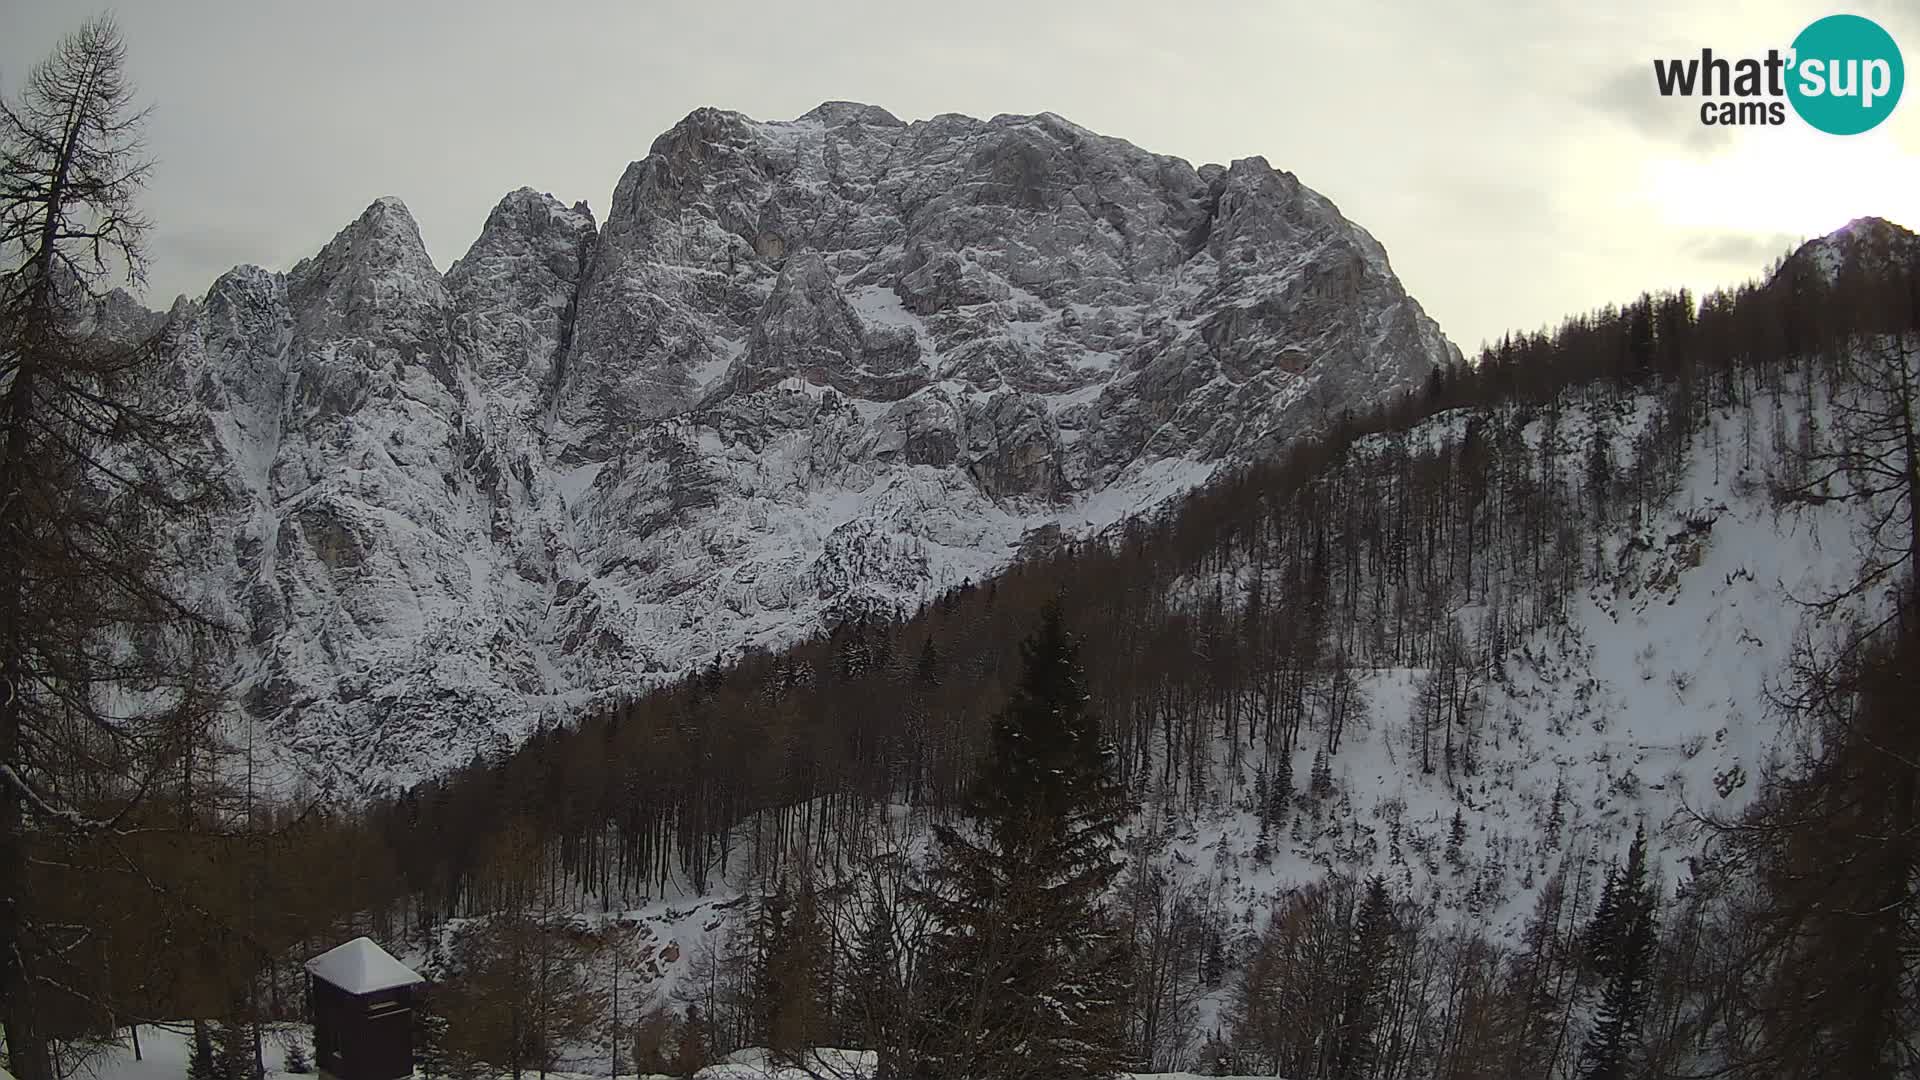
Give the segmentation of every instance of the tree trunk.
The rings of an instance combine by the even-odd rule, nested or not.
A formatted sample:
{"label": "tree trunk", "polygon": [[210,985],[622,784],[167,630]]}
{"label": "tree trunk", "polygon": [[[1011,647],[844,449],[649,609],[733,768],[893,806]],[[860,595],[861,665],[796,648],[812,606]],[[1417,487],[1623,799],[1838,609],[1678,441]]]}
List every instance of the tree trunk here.
{"label": "tree trunk", "polygon": [[[28,991],[30,945],[23,940],[23,914],[28,869],[22,785],[25,777],[10,775],[0,779],[0,881],[10,882],[0,901],[0,1022],[5,1024],[10,1063],[18,1080],[55,1080],[47,1038],[39,1031]],[[61,149],[47,193],[39,240],[27,281],[28,313],[21,331],[17,365],[6,401],[7,437],[0,465],[0,525],[12,526],[22,486],[20,475],[26,457],[34,391],[35,355],[43,345],[54,315],[51,291],[51,271],[60,222],[67,207],[67,178],[79,130],[71,121],[61,136]],[[10,769],[22,759],[20,692],[24,669],[21,639],[24,614],[23,576],[18,564],[0,568],[0,767]],[[0,548],[14,547],[11,537]]]}
{"label": "tree trunk", "polygon": [[[23,603],[19,568],[11,565],[0,571],[0,767],[10,771],[0,778],[0,880],[7,883],[0,899],[0,1025],[4,1025],[12,1070],[19,1080],[54,1080],[49,1049],[32,1015],[32,996],[28,990],[30,945],[22,941],[28,870],[23,797],[10,768],[22,759],[20,684],[23,673],[20,636]],[[8,392],[5,410],[8,426],[4,460],[0,460],[0,527],[11,527],[6,508],[18,498],[17,464],[25,457],[32,382],[31,368],[24,356]],[[11,550],[15,547],[10,538],[0,549]]]}

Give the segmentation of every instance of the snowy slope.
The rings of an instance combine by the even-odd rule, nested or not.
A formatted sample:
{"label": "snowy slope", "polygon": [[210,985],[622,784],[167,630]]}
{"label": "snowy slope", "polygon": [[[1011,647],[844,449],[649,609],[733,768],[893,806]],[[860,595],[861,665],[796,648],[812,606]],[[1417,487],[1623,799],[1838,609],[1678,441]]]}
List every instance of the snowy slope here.
{"label": "snowy slope", "polygon": [[[1355,878],[1378,873],[1436,924],[1485,924],[1496,939],[1515,941],[1544,881],[1562,868],[1590,894],[1607,864],[1622,857],[1637,824],[1645,824],[1664,891],[1679,881],[1700,840],[1692,815],[1731,816],[1744,808],[1782,743],[1781,722],[1768,701],[1798,635],[1815,631],[1792,599],[1830,593],[1850,574],[1865,511],[1833,504],[1785,515],[1774,511],[1763,480],[1783,457],[1770,431],[1793,432],[1804,405],[1790,392],[1782,401],[1756,395],[1751,416],[1722,412],[1699,438],[1671,494],[1640,522],[1616,521],[1601,541],[1606,572],[1571,596],[1564,618],[1510,643],[1504,677],[1488,683],[1481,701],[1484,734],[1474,775],[1422,772],[1409,728],[1420,670],[1360,669],[1368,715],[1330,760],[1336,791],[1324,800],[1301,797],[1262,858],[1251,765],[1231,779],[1221,747],[1206,809],[1165,817],[1155,808],[1135,819],[1122,843],[1131,855],[1163,869],[1174,889],[1195,896],[1227,918],[1229,966],[1242,962],[1278,898],[1331,872]],[[699,896],[682,887],[631,910],[582,918],[633,925],[645,947],[644,970],[663,999],[687,973],[691,959],[741,923],[750,886],[743,857],[730,880]],[[1571,455],[1603,424],[1624,446],[1646,427],[1653,399],[1588,400],[1575,391],[1564,403],[1557,436]],[[896,841],[916,857],[925,850],[925,830],[907,807],[894,807]],[[1462,415],[1442,413],[1411,434],[1414,442],[1461,430]],[[1457,862],[1446,851],[1455,812],[1467,826]],[[1204,1005],[1196,1032],[1211,1028],[1223,999],[1217,994]],[[1295,781],[1306,788],[1311,745],[1295,757]],[[1548,825],[1556,789],[1561,792],[1563,823],[1556,834]],[[752,851],[751,822],[742,825],[734,849]],[[1482,612],[1468,606],[1453,615],[1469,626]],[[1522,432],[1537,448],[1544,420]],[[1751,463],[1743,463],[1746,436],[1756,439]],[[1362,441],[1353,454],[1376,453],[1379,443]]]}
{"label": "snowy slope", "polygon": [[[1644,824],[1663,892],[1682,880],[1704,837],[1695,815],[1729,818],[1748,805],[1765,770],[1788,751],[1778,712],[1770,704],[1797,639],[1832,625],[1811,620],[1795,599],[1829,595],[1851,579],[1867,510],[1838,504],[1778,513],[1764,481],[1785,455],[1770,431],[1793,432],[1806,405],[1791,392],[1779,401],[1758,394],[1751,417],[1724,411],[1699,438],[1674,493],[1640,522],[1616,522],[1601,541],[1607,572],[1572,596],[1565,619],[1510,643],[1504,678],[1488,682],[1482,699],[1485,737],[1474,776],[1422,772],[1410,728],[1419,670],[1362,670],[1370,721],[1330,759],[1337,790],[1330,799],[1302,801],[1290,826],[1273,834],[1271,858],[1260,860],[1250,774],[1208,811],[1167,826],[1145,819],[1150,848],[1173,880],[1214,899],[1240,928],[1232,948],[1249,949],[1278,896],[1330,872],[1357,878],[1378,873],[1437,924],[1486,924],[1496,939],[1516,943],[1543,882],[1562,869],[1590,895],[1607,864],[1623,858],[1636,824]],[[1586,445],[1594,423],[1604,423],[1624,444],[1645,424],[1652,402],[1644,398],[1614,405],[1574,404],[1562,415],[1561,437],[1569,454]],[[1442,414],[1412,434],[1414,442],[1460,428],[1461,416]],[[1457,866],[1446,851],[1455,812],[1467,826]],[[1564,800],[1558,836],[1549,825],[1556,788]],[[1452,613],[1471,631],[1482,610],[1467,606]],[[1295,757],[1295,777],[1305,785],[1311,747]],[[1741,448],[1749,435],[1757,444],[1749,465]],[[1203,1027],[1222,1003],[1217,996],[1203,1011]],[[1538,447],[1541,423],[1524,432]]]}

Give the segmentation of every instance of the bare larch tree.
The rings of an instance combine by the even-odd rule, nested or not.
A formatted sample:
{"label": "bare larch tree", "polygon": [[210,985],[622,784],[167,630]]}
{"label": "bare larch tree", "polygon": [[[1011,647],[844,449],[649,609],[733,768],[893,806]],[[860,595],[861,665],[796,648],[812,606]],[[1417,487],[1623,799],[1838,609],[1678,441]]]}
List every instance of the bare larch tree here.
{"label": "bare larch tree", "polygon": [[144,221],[134,202],[149,172],[122,39],[110,18],[86,22],[29,73],[18,94],[0,101],[0,1015],[14,1072],[23,1080],[49,1080],[53,1073],[48,1044],[76,1000],[112,1015],[104,987],[73,976],[76,957],[103,956],[103,927],[63,913],[99,908],[70,902],[75,865],[116,863],[123,878],[148,876],[127,849],[150,821],[142,813],[205,717],[200,658],[219,628],[181,597],[191,519],[208,511],[210,488],[177,454],[186,400],[166,387],[160,335],[108,317],[120,300],[104,292],[114,279],[142,280]]}

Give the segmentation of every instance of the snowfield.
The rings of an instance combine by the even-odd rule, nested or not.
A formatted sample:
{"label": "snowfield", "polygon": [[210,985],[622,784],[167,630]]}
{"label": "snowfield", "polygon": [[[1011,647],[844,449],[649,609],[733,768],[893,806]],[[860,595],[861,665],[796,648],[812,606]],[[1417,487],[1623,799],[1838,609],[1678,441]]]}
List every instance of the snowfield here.
{"label": "snowfield", "polygon": [[[130,1035],[123,1034],[119,1044],[102,1048],[84,1066],[92,1080],[181,1080],[185,1075],[192,1037],[190,1022],[139,1026],[138,1034],[142,1060],[135,1060]],[[764,1049],[750,1048],[734,1052],[723,1061],[699,1070],[694,1080],[864,1080],[874,1074],[875,1055],[867,1051],[827,1048],[809,1051],[802,1067],[777,1064]],[[303,1039],[310,1052],[313,1034],[309,1025],[274,1025],[263,1044],[267,1080],[315,1080],[318,1074],[285,1072],[285,1044],[290,1039]],[[550,1080],[675,1080],[666,1074],[623,1073],[612,1077],[603,1071],[554,1071],[543,1074]],[[1145,1080],[1200,1080],[1200,1073],[1164,1073],[1160,1074],[1122,1074]],[[12,1080],[5,1070],[0,1068],[0,1080]],[[530,1069],[525,1077],[542,1075]],[[1230,1080],[1250,1080],[1254,1078],[1226,1078]]]}

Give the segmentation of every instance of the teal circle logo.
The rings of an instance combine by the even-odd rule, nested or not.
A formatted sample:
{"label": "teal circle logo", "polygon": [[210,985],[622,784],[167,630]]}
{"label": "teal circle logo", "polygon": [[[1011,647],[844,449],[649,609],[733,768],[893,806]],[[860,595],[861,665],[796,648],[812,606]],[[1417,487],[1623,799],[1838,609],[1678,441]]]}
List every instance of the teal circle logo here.
{"label": "teal circle logo", "polygon": [[1852,136],[1872,129],[1890,115],[1900,98],[1905,79],[1901,54],[1892,37],[1873,20],[1844,13],[1819,19],[1805,28],[1793,41],[1787,92],[1794,110],[1809,124],[1825,133]]}

